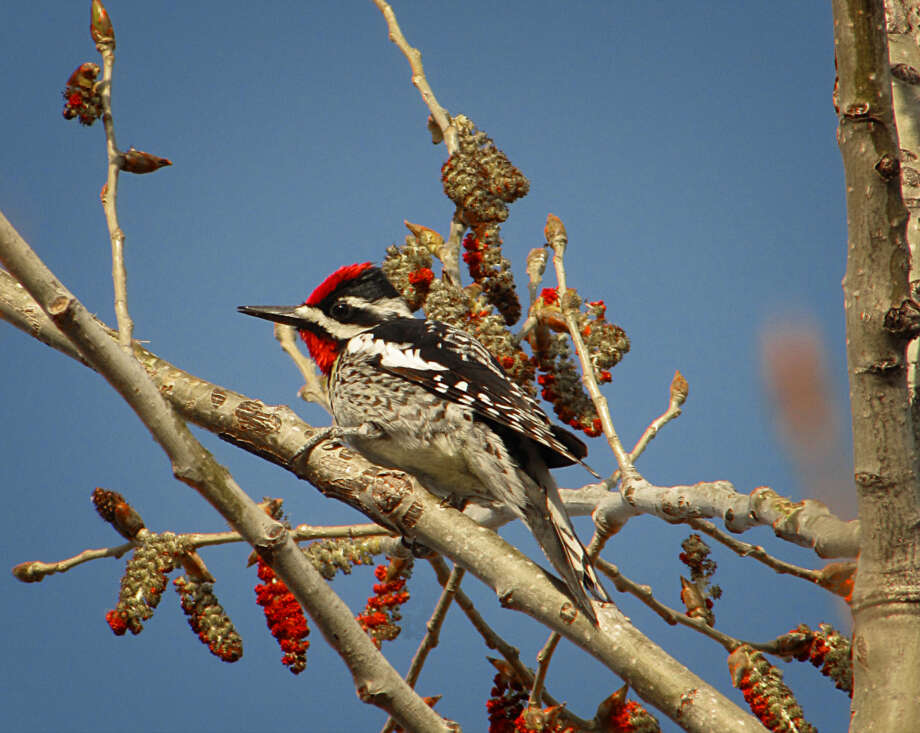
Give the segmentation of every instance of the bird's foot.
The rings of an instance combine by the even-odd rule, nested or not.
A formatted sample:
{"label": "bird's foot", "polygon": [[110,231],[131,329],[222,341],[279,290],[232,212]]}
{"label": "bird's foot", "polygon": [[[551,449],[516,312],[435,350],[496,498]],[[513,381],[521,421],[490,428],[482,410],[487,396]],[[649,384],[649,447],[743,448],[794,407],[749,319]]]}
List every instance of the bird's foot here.
{"label": "bird's foot", "polygon": [[305,460],[318,445],[324,442],[331,442],[348,443],[351,438],[376,439],[383,437],[384,433],[382,429],[374,423],[369,422],[357,427],[345,427],[334,425],[318,429],[310,436],[304,444],[292,458],[290,463],[294,464],[299,461]]}

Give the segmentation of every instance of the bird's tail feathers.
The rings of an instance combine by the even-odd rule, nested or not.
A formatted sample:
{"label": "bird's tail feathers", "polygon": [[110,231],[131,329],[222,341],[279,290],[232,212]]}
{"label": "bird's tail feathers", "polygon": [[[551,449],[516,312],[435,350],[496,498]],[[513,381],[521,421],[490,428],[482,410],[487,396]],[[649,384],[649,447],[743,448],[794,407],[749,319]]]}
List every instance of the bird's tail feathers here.
{"label": "bird's tail feathers", "polygon": [[570,519],[564,508],[557,491],[552,494],[548,493],[546,502],[547,510],[560,544],[563,549],[567,563],[571,568],[581,587],[600,602],[611,602],[610,598],[600,582],[588,553],[576,535]]}
{"label": "bird's tail feathers", "polygon": [[601,602],[610,602],[610,598],[600,583],[586,550],[577,537],[556,488],[552,487],[541,487],[542,501],[534,507],[535,511],[525,513],[525,520],[549,560],[565,582],[574,601],[592,623],[598,623],[588,595]]}

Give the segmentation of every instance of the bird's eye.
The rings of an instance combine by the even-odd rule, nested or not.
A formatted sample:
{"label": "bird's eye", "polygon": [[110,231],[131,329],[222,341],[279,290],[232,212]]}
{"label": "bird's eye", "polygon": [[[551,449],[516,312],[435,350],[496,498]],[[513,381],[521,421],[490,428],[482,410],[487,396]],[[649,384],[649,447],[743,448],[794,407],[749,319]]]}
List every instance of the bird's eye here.
{"label": "bird's eye", "polygon": [[352,307],[348,304],[339,300],[331,307],[331,315],[336,318],[339,319],[347,318],[353,311]]}

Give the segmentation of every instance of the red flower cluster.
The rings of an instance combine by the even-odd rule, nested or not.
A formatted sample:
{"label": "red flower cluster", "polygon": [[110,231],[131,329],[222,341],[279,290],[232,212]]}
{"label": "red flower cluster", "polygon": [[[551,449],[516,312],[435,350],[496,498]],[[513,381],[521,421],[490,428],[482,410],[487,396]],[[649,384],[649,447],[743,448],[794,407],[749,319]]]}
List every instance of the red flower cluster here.
{"label": "red flower cluster", "polygon": [[528,695],[517,680],[509,679],[499,671],[495,676],[490,699],[486,702],[489,724],[488,733],[517,733],[516,720],[521,716],[528,699]]}
{"label": "red flower cluster", "polygon": [[373,586],[375,596],[369,597],[364,611],[355,618],[368,634],[379,649],[383,640],[394,640],[402,630],[395,622],[401,619],[398,608],[409,599],[410,595],[404,588],[406,581],[405,577],[398,577],[387,581],[388,565],[380,565],[375,568],[374,574],[379,582]]}
{"label": "red flower cluster", "polygon": [[468,266],[471,278],[478,283],[487,275],[482,269],[483,256],[482,252],[483,246],[471,231],[463,239],[463,246],[466,251],[462,256],[463,260]]}
{"label": "red flower cluster", "polygon": [[116,610],[113,609],[107,612],[105,617],[107,622],[111,629],[116,635],[121,636],[126,633],[128,626],[126,618]]}
{"label": "red flower cluster", "polygon": [[258,562],[258,577],[265,582],[255,586],[258,604],[263,607],[267,623],[272,634],[278,641],[283,652],[282,663],[288,667],[294,675],[304,671],[306,664],[306,653],[310,643],[304,639],[310,632],[302,610],[296,599],[283,582],[275,576],[274,570],[259,557]]}
{"label": "red flower cluster", "polygon": [[434,279],[434,274],[430,268],[426,267],[422,267],[417,270],[413,271],[408,274],[408,282],[415,288],[416,292],[420,297],[424,298],[428,292]]}
{"label": "red flower cluster", "polygon": [[[564,423],[577,430],[581,430],[590,437],[597,437],[603,433],[600,417],[590,417],[590,413],[584,416],[579,416],[575,410],[571,409],[563,398],[554,388],[556,381],[555,375],[548,373],[538,375],[537,382],[542,387],[541,392],[542,398],[551,403],[558,418]],[[590,424],[584,421],[585,416],[590,418]]]}
{"label": "red flower cluster", "polygon": [[71,74],[62,93],[65,100],[65,105],[62,113],[66,120],[77,118],[81,124],[89,126],[102,115],[102,97],[97,93],[96,80],[100,70],[97,64],[91,63],[84,63]]}
{"label": "red flower cluster", "polygon": [[661,731],[657,721],[641,704],[634,701],[625,701],[620,705],[616,705],[611,708],[610,715],[604,721],[607,726],[603,729],[611,733],[635,733],[654,732]]}
{"label": "red flower cluster", "polygon": [[589,308],[593,310],[595,318],[602,321],[605,317],[606,310],[606,306],[603,300],[599,300],[597,301],[592,301],[588,303]]}
{"label": "red flower cluster", "polygon": [[544,303],[548,305],[552,305],[558,303],[559,299],[558,292],[556,288],[543,288],[541,292],[541,297]]}

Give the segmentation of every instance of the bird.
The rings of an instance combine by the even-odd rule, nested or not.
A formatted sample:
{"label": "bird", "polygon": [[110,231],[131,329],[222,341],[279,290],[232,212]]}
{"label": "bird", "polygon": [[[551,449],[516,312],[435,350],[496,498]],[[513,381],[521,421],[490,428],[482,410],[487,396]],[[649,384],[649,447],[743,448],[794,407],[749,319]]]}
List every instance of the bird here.
{"label": "bird", "polygon": [[555,570],[560,574],[575,604],[596,627],[598,621],[590,598],[602,603],[611,602],[576,534],[549,469],[579,463],[588,455],[586,445],[569,431],[553,424],[537,402],[507,376],[500,364],[480,342],[467,332],[436,320],[416,318],[405,301],[380,268],[367,261],[341,267],[325,279],[300,306],[238,306],[240,313],[295,327],[327,382],[329,401],[338,436],[372,463],[414,475],[429,492],[461,510],[467,502],[506,507],[527,525]]}

